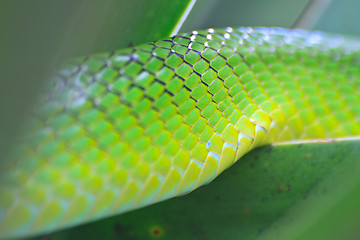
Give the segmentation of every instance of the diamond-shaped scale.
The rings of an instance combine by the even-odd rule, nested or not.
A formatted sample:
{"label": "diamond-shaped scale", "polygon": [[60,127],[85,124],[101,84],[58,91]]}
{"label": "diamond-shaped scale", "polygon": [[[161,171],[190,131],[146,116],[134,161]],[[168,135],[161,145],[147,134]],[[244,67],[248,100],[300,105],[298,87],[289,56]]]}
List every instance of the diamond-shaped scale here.
{"label": "diamond-shaped scale", "polygon": [[346,38],[342,41],[329,35],[293,30],[258,28],[224,29],[196,31],[128,49],[76,59],[60,67],[58,72],[49,84],[48,91],[43,93],[31,119],[23,127],[23,135],[8,160],[15,164],[0,179],[0,237],[18,237],[47,232],[120,213],[188,192],[209,182],[251,149],[264,144],[295,139],[337,137],[360,134],[360,51],[359,43]]}

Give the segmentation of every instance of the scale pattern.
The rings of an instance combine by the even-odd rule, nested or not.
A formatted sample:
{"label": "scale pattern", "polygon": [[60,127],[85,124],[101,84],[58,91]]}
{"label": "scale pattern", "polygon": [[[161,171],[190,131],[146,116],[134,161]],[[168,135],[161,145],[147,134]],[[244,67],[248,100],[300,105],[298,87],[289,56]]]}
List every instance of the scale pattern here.
{"label": "scale pattern", "polygon": [[132,48],[78,59],[62,66],[34,110],[34,116],[24,127],[24,135],[10,159],[14,166],[0,179],[0,237],[17,237],[43,233],[120,213],[189,192],[209,182],[246,153],[257,146],[274,142],[298,139],[341,137],[360,134],[360,42],[348,38],[298,30],[255,28],[225,29],[196,31]]}

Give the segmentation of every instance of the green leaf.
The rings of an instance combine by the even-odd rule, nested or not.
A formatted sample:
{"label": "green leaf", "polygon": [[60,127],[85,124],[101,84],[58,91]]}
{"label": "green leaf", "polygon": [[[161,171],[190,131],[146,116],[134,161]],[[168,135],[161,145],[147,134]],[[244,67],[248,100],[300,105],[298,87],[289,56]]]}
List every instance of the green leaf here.
{"label": "green leaf", "polygon": [[[310,144],[295,146],[284,146],[264,147],[249,154],[209,185],[201,188],[186,196],[177,198],[142,209],[52,235],[52,239],[91,239],[95,238],[108,239],[227,239],[331,239],[342,239],[354,234],[360,235],[356,230],[360,215],[357,205],[360,199],[359,158],[359,141],[321,144]],[[31,84],[24,83],[22,88],[17,88],[18,69],[24,69],[23,78],[28,78],[28,70],[35,69],[30,61],[16,62],[25,54],[27,60],[36,55],[43,68],[47,69],[47,59],[53,57],[54,51],[37,53],[37,49],[58,48],[59,41],[69,49],[59,55],[76,55],[89,52],[95,49],[101,51],[110,46],[126,46],[130,41],[118,43],[116,37],[119,32],[111,32],[111,26],[103,23],[107,20],[116,22],[118,10],[110,7],[110,15],[102,8],[90,8],[96,14],[106,14],[101,18],[89,18],[85,21],[95,29],[102,25],[106,25],[100,34],[93,38],[85,36],[85,41],[79,41],[83,46],[73,46],[72,40],[80,37],[74,37],[73,33],[89,34],[73,19],[86,8],[79,3],[78,7],[54,7],[44,11],[33,11],[31,5],[36,9],[36,3],[45,1],[33,1],[30,5],[23,4],[22,13],[32,13],[26,18],[19,17],[11,27],[7,26],[1,27],[12,34],[19,29],[17,24],[33,16],[40,21],[45,14],[47,21],[43,23],[49,34],[43,39],[37,28],[29,28],[35,30],[35,41],[27,43],[18,49],[16,44],[5,44],[2,66],[18,66],[5,71],[9,83],[15,79],[14,84],[1,89],[5,94],[14,88],[27,101]],[[261,3],[257,6],[251,2],[249,7],[245,1],[238,1],[241,6],[229,5],[223,2],[202,5],[214,9],[205,13],[193,12],[200,22],[197,26],[195,21],[182,31],[189,31],[195,28],[222,26],[264,25],[291,26],[305,5],[305,1],[296,1],[296,5],[290,4],[280,5],[275,1],[267,1],[268,6]],[[352,33],[354,18],[349,17],[349,10],[357,11],[353,4],[346,4],[351,0],[332,5],[319,22],[314,28],[328,31]],[[21,109],[9,94],[1,95],[6,97],[0,101],[13,103],[8,110],[0,109],[9,125],[0,124],[11,133],[18,124],[11,116],[23,116],[13,114],[10,110]],[[65,21],[68,25],[76,24],[66,32],[59,21],[53,26],[49,22],[50,18],[67,14]],[[26,39],[28,32],[19,31],[14,39]],[[21,65],[7,65],[12,56],[17,56],[14,62]],[[136,39],[145,42],[148,35],[140,35]],[[4,24],[16,18],[12,16],[0,22]],[[350,19],[346,27],[340,26],[344,19]],[[0,141],[9,141],[6,131]],[[228,16],[238,16],[240,20],[229,20]],[[155,24],[151,25],[160,32],[164,30]],[[133,11],[125,11],[125,15],[131,16]],[[227,10],[220,13],[221,5]],[[65,0],[63,4],[76,4]],[[101,6],[109,9],[109,3]],[[163,6],[168,8],[169,0]],[[345,10],[339,11],[339,4]],[[30,48],[32,43],[36,43],[34,48]],[[9,12],[3,7],[3,12]],[[68,34],[64,39],[62,34]],[[37,81],[35,73],[33,80]],[[129,36],[122,35],[123,39]],[[343,12],[341,17],[338,12]]]}
{"label": "green leaf", "polygon": [[254,1],[242,0],[197,0],[195,5],[188,18],[181,29],[181,32],[187,32],[196,29],[223,27],[232,26],[230,27],[251,26],[286,27],[288,28],[292,26],[310,1],[308,0],[294,0],[290,1],[286,0],[258,0]]}
{"label": "green leaf", "polygon": [[330,2],[328,7],[324,13],[320,15],[318,20],[315,24],[313,28],[317,30],[332,32],[344,34],[356,35],[360,35],[360,25],[358,24],[359,18],[359,14],[358,10],[360,7],[360,2],[356,0],[344,0],[340,1],[328,1]]}

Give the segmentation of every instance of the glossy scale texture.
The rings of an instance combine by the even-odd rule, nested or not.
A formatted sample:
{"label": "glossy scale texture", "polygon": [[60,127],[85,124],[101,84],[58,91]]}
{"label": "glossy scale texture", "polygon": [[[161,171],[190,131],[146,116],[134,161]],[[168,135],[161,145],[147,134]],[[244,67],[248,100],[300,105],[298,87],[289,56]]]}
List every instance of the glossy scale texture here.
{"label": "glossy scale texture", "polygon": [[222,29],[198,31],[115,52],[94,55],[72,61],[62,66],[45,91],[34,110],[33,116],[23,128],[24,135],[9,160],[13,165],[0,179],[0,237],[16,237],[44,233],[121,213],[189,192],[209,182],[250,150],[261,145],[282,141],[360,135],[360,41],[340,36],[296,30],[257,28]]}

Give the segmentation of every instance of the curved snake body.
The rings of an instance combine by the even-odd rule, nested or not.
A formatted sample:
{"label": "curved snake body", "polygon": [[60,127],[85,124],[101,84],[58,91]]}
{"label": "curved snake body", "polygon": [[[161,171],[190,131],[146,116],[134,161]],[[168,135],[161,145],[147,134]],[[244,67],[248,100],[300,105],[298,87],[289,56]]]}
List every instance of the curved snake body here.
{"label": "curved snake body", "polygon": [[0,179],[0,236],[4,238],[26,236],[48,232],[131,210],[189,192],[209,182],[250,150],[260,145],[297,139],[320,139],[360,135],[360,41],[323,33],[271,28],[227,28],[214,30],[196,31],[132,48],[78,59],[63,65],[51,82],[34,109],[33,117],[24,126],[24,133],[10,158],[11,167]]}

